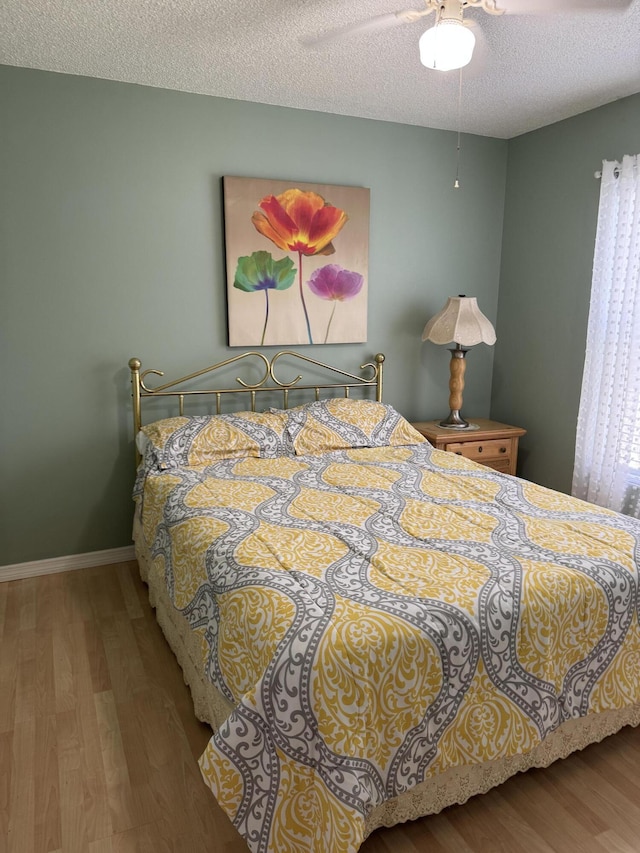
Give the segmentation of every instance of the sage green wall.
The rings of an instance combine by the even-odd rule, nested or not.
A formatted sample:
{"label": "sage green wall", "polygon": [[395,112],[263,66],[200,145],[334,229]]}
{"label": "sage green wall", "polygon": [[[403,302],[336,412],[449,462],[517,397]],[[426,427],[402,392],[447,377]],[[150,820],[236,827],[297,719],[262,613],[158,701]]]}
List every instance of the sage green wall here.
{"label": "sage green wall", "polygon": [[[496,318],[507,148],[506,142],[478,137],[463,137],[462,189],[454,192],[455,134],[421,128],[280,108],[11,67],[0,67],[0,175],[3,199],[0,212],[2,463],[0,521],[0,565],[122,546],[130,543],[132,464],[128,359],[132,355],[175,376],[229,356],[226,333],[221,177],[226,174],[365,186],[371,189],[369,332],[367,345],[314,347],[304,352],[349,367],[379,351],[386,352],[386,399],[411,418],[435,417],[447,411],[448,354],[444,348],[419,342],[422,326],[453,292],[475,295],[491,320]],[[465,412],[489,415],[493,350],[478,346],[468,366]]]}
{"label": "sage green wall", "polygon": [[640,95],[635,95],[509,141],[507,183],[497,335],[490,414],[496,419],[521,425],[529,431],[521,441],[520,473],[528,479],[568,493],[571,487],[578,411],[584,361],[600,183],[594,177],[603,160],[619,160],[623,155],[640,153]]}

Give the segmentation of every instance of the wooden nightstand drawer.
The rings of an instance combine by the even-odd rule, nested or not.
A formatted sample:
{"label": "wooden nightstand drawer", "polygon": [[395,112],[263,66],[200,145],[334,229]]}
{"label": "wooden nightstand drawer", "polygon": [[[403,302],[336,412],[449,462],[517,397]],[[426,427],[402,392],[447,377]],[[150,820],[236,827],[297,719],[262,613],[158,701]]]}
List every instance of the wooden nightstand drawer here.
{"label": "wooden nightstand drawer", "polygon": [[489,464],[489,461],[509,457],[511,453],[511,439],[498,440],[474,441],[447,443],[444,450],[462,455],[468,458],[481,463]]}
{"label": "wooden nightstand drawer", "polygon": [[515,460],[508,456],[497,459],[488,459],[481,462],[483,464],[497,471],[504,473],[511,474],[515,474]]}

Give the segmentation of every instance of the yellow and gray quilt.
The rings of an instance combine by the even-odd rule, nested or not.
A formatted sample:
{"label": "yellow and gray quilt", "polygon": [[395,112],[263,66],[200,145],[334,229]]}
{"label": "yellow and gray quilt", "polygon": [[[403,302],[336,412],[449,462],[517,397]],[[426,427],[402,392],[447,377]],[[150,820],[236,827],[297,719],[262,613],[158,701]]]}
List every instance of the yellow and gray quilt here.
{"label": "yellow and gray quilt", "polygon": [[237,707],[210,742],[200,762],[204,779],[253,851],[264,853],[345,853],[357,850],[363,838],[365,816],[377,805],[450,768],[484,762],[531,750],[564,721],[640,702],[640,632],[638,606],[639,522],[494,471],[423,444],[344,449],[313,455],[231,458],[206,465],[147,471],[140,484],[143,530],[157,570],[163,571],[170,596],[201,641],[203,667],[215,687]]}

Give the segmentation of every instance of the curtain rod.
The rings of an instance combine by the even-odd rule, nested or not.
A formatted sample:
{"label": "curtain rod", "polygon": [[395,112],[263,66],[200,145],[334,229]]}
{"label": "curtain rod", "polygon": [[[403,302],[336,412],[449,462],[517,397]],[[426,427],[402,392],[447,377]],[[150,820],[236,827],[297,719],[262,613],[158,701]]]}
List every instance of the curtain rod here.
{"label": "curtain rod", "polygon": [[[620,171],[619,167],[615,167],[613,171],[614,177],[617,178],[619,177]],[[602,171],[596,171],[593,176],[597,179],[601,179],[602,175]]]}

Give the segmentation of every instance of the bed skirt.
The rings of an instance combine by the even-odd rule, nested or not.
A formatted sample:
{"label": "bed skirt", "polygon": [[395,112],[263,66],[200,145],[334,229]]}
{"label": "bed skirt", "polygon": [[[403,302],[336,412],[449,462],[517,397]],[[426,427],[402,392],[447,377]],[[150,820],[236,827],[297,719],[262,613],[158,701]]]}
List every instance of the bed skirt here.
{"label": "bed skirt", "polygon": [[[640,725],[640,704],[621,709],[603,712],[563,723],[540,744],[530,752],[480,764],[454,768],[430,778],[409,791],[374,808],[365,821],[365,836],[382,826],[391,826],[438,812],[449,806],[466,802],[472,796],[484,793],[516,774],[534,767],[544,767],[616,732],[627,725]],[[136,553],[142,579],[148,586],[150,602],[155,609],[157,620],[182,670],[185,681],[191,692],[196,716],[216,731],[233,710],[233,706],[201,673],[202,650],[199,640],[171,602],[164,583],[164,575],[154,567],[139,521],[136,516],[133,535]]]}

